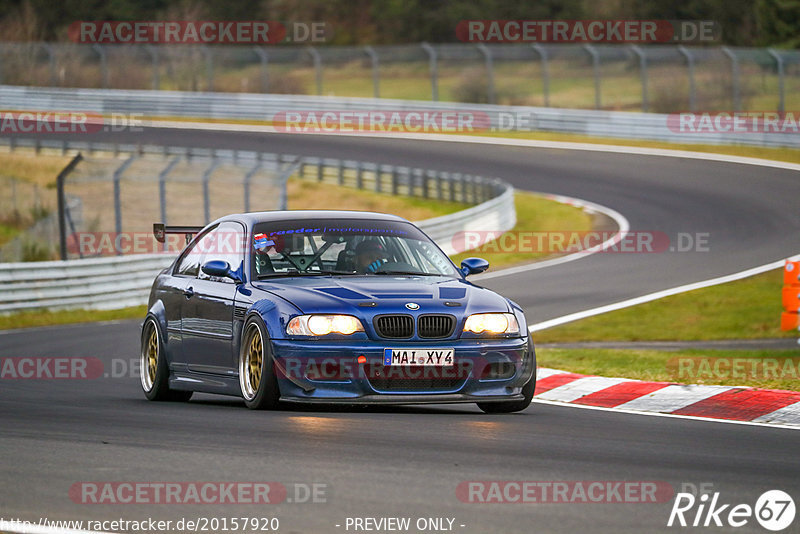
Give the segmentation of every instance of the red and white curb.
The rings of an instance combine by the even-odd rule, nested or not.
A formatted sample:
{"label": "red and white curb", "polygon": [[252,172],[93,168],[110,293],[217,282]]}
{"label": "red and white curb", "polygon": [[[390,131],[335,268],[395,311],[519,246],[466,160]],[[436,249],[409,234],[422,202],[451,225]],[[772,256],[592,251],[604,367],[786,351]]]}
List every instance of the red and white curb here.
{"label": "red and white curb", "polygon": [[538,368],[535,401],[556,404],[567,404],[578,407],[613,410],[622,412],[703,419],[748,424],[762,424],[800,429],[800,392],[732,386],[698,385],[686,385],[667,382],[649,382],[630,379],[582,375],[548,368]]}

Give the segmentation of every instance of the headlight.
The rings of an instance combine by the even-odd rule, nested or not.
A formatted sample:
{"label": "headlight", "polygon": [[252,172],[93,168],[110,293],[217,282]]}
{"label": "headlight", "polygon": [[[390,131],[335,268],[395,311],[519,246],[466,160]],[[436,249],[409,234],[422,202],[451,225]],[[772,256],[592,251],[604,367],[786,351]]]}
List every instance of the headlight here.
{"label": "headlight", "polygon": [[514,314],[508,313],[485,313],[470,315],[465,322],[463,331],[478,334],[484,333],[487,334],[519,334],[519,326]]}
{"label": "headlight", "polygon": [[363,332],[364,328],[360,320],[353,316],[347,315],[303,315],[292,318],[287,325],[287,334],[292,335],[315,336],[323,336],[332,333],[337,333],[345,335],[349,335],[358,332]]}

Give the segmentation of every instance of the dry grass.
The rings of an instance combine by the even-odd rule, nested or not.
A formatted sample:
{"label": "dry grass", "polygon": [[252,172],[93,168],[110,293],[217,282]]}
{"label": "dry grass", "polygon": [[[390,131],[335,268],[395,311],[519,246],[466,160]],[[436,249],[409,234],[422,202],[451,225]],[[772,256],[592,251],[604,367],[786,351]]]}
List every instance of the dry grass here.
{"label": "dry grass", "polygon": [[442,215],[464,209],[465,205],[460,203],[395,196],[388,194],[381,194],[328,184],[296,179],[290,179],[288,183],[288,205],[290,209],[326,209],[371,211],[396,214],[413,221],[417,221]]}
{"label": "dry grass", "polygon": [[57,176],[69,162],[71,158],[67,156],[51,156],[43,155],[33,156],[29,154],[11,154],[5,153],[0,155],[0,176],[11,178],[37,184],[43,187],[55,186]]}

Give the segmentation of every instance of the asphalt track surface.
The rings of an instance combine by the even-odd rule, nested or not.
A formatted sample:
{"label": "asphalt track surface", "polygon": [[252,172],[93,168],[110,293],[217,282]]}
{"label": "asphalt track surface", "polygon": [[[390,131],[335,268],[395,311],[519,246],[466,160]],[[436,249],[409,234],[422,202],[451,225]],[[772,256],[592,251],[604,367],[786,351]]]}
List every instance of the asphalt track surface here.
{"label": "asphalt track surface", "polygon": [[[282,532],[345,532],[346,517],[450,517],[457,532],[651,532],[666,529],[673,501],[651,504],[472,504],[459,501],[455,489],[461,481],[666,481],[679,491],[682,484],[712,483],[722,502],[753,504],[763,491],[782,488],[800,504],[800,458],[797,453],[798,434],[792,430],[607,412],[533,403],[524,413],[500,416],[483,415],[473,405],[361,409],[304,407],[275,412],[251,412],[237,399],[199,395],[187,404],[148,403],[141,394],[137,378],[127,373],[125,377],[66,381],[3,380],[0,391],[2,470],[0,516],[30,519],[172,519],[204,517],[279,517]],[[710,250],[702,252],[602,253],[557,266],[488,280],[484,284],[520,302],[532,323],[671,287],[741,271],[800,252],[799,176],[793,171],[677,158],[352,137],[217,133],[183,130],[146,130],[140,133],[105,134],[102,140],[243,149],[357,159],[498,176],[522,189],[575,196],[611,207],[629,219],[632,231],[662,231],[674,239],[678,232],[707,233]],[[268,505],[89,505],[73,503],[67,492],[72,484],[83,481],[267,481],[327,484],[327,502]],[[105,361],[108,370],[137,357],[138,321],[57,327],[0,334],[1,356],[95,356]],[[752,517],[741,531],[763,531]]]}

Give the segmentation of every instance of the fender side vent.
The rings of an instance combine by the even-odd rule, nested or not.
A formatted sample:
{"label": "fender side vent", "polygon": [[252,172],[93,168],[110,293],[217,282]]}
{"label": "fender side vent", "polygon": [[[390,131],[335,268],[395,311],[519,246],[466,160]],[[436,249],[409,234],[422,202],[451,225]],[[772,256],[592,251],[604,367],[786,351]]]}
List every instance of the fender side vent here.
{"label": "fender side vent", "polygon": [[234,309],[234,315],[233,313],[234,320],[244,321],[246,315],[249,308],[247,307],[240,306],[236,306]]}

